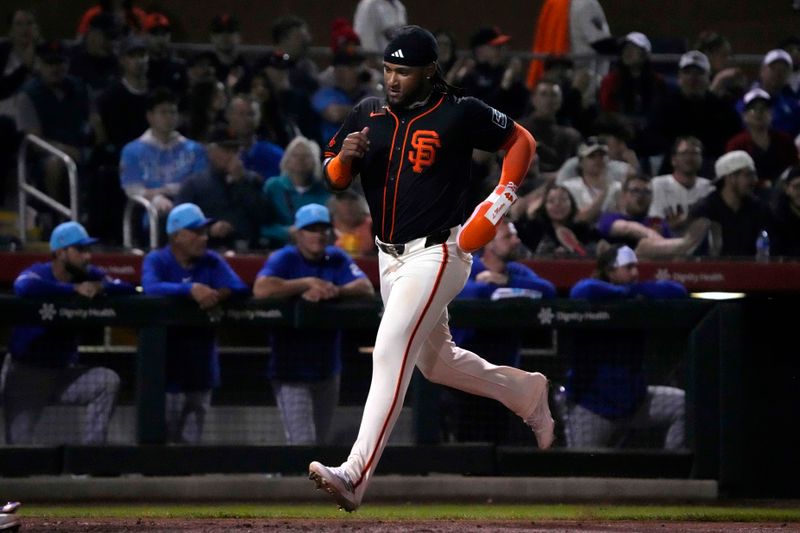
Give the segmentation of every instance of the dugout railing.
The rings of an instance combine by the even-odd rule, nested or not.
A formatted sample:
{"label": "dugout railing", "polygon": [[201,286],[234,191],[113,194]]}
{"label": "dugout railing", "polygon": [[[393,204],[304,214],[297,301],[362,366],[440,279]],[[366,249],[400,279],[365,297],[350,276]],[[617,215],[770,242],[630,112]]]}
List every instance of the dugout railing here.
{"label": "dugout railing", "polygon": [[[594,330],[607,334],[634,329],[645,330],[657,349],[677,346],[685,348],[688,450],[676,453],[652,449],[567,450],[561,447],[545,452],[536,451],[532,437],[527,444],[501,445],[486,443],[404,444],[387,448],[379,473],[425,474],[440,472],[480,475],[527,475],[702,478],[720,480],[722,490],[747,490],[750,472],[746,458],[753,451],[747,433],[757,391],[748,388],[748,361],[757,356],[744,315],[774,320],[780,305],[743,301],[719,303],[701,300],[653,302],[637,301],[600,304],[565,300],[543,301],[513,299],[495,302],[462,300],[451,304],[451,325],[499,331],[557,331],[562,337],[577,329]],[[244,300],[205,313],[189,302],[142,296],[97,299],[21,298],[0,295],[0,321],[6,327],[15,324],[41,324],[94,329],[107,326],[128,326],[138,330],[138,347],[135,362],[136,443],[118,445],[0,446],[0,476],[70,473],[100,475],[136,473],[159,475],[219,472],[269,472],[285,475],[302,474],[310,459],[338,460],[348,452],[345,446],[165,445],[164,400],[164,371],[166,327],[178,325],[198,325],[234,331],[257,331],[259,335],[272,326],[356,330],[373,336],[380,317],[380,301],[372,300],[318,304],[281,300]],[[419,411],[426,416],[427,405],[414,398]]]}

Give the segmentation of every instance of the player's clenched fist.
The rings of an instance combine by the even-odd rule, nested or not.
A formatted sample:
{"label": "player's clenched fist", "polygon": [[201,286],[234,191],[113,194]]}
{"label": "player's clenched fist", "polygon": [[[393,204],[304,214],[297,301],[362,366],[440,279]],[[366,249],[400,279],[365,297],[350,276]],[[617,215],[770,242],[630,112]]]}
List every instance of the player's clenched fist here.
{"label": "player's clenched fist", "polygon": [[343,164],[350,165],[355,158],[363,158],[369,147],[369,140],[368,138],[369,128],[365,126],[361,131],[350,133],[342,143],[342,147],[339,153],[339,158]]}

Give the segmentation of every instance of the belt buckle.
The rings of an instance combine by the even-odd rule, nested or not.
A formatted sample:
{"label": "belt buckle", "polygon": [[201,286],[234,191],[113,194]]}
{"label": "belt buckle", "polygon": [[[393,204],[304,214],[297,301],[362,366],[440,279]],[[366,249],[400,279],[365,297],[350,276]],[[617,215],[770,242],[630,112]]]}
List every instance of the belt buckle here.
{"label": "belt buckle", "polygon": [[403,254],[405,250],[405,244],[397,244],[383,243],[384,251],[387,253],[396,257]]}

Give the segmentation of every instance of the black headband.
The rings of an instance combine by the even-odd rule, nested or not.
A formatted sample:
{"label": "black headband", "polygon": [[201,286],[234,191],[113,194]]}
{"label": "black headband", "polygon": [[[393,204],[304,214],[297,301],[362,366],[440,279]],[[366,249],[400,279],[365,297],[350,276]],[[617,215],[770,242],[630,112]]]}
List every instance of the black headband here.
{"label": "black headband", "polygon": [[410,25],[400,28],[384,50],[384,61],[405,66],[425,66],[438,60],[438,44],[434,36],[429,31],[414,25]]}

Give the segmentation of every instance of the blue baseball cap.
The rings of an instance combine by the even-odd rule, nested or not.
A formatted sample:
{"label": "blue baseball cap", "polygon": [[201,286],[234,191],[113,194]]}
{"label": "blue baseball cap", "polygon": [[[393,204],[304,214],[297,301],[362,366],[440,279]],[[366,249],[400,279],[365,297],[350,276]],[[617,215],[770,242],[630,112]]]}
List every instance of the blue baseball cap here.
{"label": "blue baseball cap", "polygon": [[90,237],[84,227],[80,224],[73,221],[59,224],[53,231],[50,238],[50,249],[53,251],[71,246],[84,246],[96,243],[98,239]]}
{"label": "blue baseball cap", "polygon": [[329,210],[323,205],[312,203],[299,208],[295,216],[295,228],[300,229],[315,224],[324,224],[331,225],[331,220]]}
{"label": "blue baseball cap", "polygon": [[196,204],[190,203],[185,203],[175,206],[170,212],[167,219],[167,234],[171,235],[176,232],[182,229],[197,229],[212,224],[215,219],[206,218],[202,211]]}

